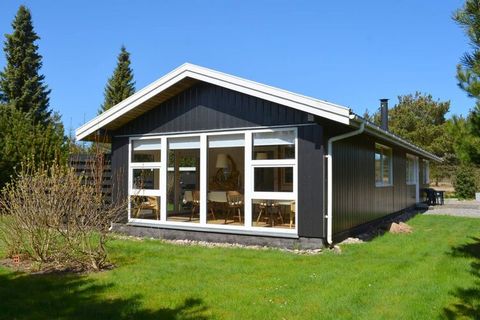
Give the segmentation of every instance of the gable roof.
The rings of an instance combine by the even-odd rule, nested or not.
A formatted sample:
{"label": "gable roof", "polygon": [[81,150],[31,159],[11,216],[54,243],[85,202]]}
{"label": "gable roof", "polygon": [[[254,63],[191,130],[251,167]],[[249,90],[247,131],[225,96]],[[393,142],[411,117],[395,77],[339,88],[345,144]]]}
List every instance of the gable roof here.
{"label": "gable roof", "polygon": [[[135,118],[157,106],[162,102],[174,96],[198,82],[205,82],[293,108],[302,111],[346,125],[357,126],[365,120],[352,112],[349,108],[321,100],[305,96],[263,84],[192,64],[185,63],[106,111],[76,129],[76,140],[93,140],[97,131],[111,131],[119,128]],[[366,122],[366,130],[369,134],[377,136],[408,149],[429,159],[442,162],[442,159],[414,145],[398,136],[386,131],[371,123]]]}
{"label": "gable roof", "polygon": [[97,130],[115,130],[128,122],[189,87],[199,81],[206,82],[269,101],[273,102],[306,112],[344,124],[350,124],[350,109],[339,105],[301,95],[266,85],[188,63],[185,63],[179,67],[134,94],[86,123],[76,130],[76,140],[90,140]]}

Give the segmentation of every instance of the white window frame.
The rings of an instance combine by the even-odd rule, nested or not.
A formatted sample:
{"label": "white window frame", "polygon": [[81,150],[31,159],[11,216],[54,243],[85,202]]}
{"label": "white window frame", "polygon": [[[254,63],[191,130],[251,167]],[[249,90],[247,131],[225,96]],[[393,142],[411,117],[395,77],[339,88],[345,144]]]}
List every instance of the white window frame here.
{"label": "white window frame", "polygon": [[[389,165],[389,170],[388,174],[389,182],[387,183],[386,184],[383,180],[384,166],[384,152],[380,153],[381,157],[381,160],[380,171],[382,175],[382,181],[377,181],[376,172],[375,173],[375,183],[376,187],[389,187],[393,186],[393,149],[390,147],[379,143],[375,143],[375,146],[374,155],[378,153],[376,151],[378,146],[381,150],[390,150]],[[375,162],[376,160],[374,156],[374,158],[374,165],[375,167]]]}
{"label": "white window frame", "polygon": [[[298,230],[297,210],[298,204],[297,180],[298,164],[298,132],[297,128],[288,128],[290,129],[257,130],[251,133],[252,138],[251,143],[252,149],[249,155],[251,163],[251,200],[288,200],[295,201],[295,230]],[[266,132],[277,132],[279,131],[294,131],[295,139],[294,138],[295,150],[295,155],[294,159],[277,159],[253,160],[253,133]],[[293,187],[292,192],[273,192],[255,191],[254,188],[255,184],[254,177],[254,172],[255,168],[276,168],[279,167],[289,167],[293,168]],[[251,228],[260,229],[266,229],[270,230],[271,228],[253,227]],[[249,205],[251,211],[252,203],[250,200]],[[252,225],[251,220],[250,221],[250,225]]]}
{"label": "white window frame", "polygon": [[[181,134],[168,134],[141,136],[129,137],[128,160],[129,179],[128,184],[128,220],[130,224],[150,226],[157,226],[165,228],[233,233],[261,235],[272,235],[288,237],[298,237],[298,132],[297,127],[276,127],[259,129],[193,133]],[[244,214],[244,226],[207,224],[207,210],[208,178],[207,174],[208,137],[218,135],[230,135],[232,134],[244,134],[245,141],[244,158],[245,171],[244,182],[244,197],[245,201]],[[200,137],[200,222],[189,222],[167,221],[167,194],[168,146],[167,139],[177,137]],[[295,201],[295,227],[291,229],[262,227],[252,227],[252,203],[253,199],[290,200]],[[253,133],[264,132],[275,132],[277,131],[294,131],[295,137],[295,159],[267,160],[252,160],[253,152]],[[254,192],[254,167],[293,167],[293,192]],[[161,205],[160,220],[137,219],[131,217],[130,196],[145,195],[160,196]],[[149,163],[132,163],[132,141],[140,139],[161,139],[161,162]],[[138,190],[132,188],[133,169],[152,169],[160,169],[160,190]]]}
{"label": "white window frame", "polygon": [[[157,137],[138,137],[129,139],[128,154],[128,202],[127,206],[128,214],[128,219],[131,220],[131,198],[135,196],[153,196],[160,197],[161,204],[160,205],[162,213],[163,194],[162,173],[162,166],[164,154],[163,155],[164,143],[161,139],[161,162],[132,162],[133,141],[140,140],[147,140],[160,139]],[[133,169],[159,169],[159,190],[151,189],[139,189],[133,188]],[[144,221],[144,219],[134,219],[139,220]]]}
{"label": "white window frame", "polygon": [[[417,168],[416,167],[418,162],[417,159],[419,159],[415,156],[410,154],[406,154],[406,184],[409,185],[416,185],[417,183],[417,176],[416,172]],[[412,164],[411,173],[412,177],[413,175],[413,180],[410,180],[411,176],[410,178],[408,174],[409,173],[408,168],[409,164],[409,160],[410,160]]]}
{"label": "white window frame", "polygon": [[429,163],[431,163],[427,160],[423,159],[422,161],[423,169],[423,184],[429,184],[430,182],[430,170]]}

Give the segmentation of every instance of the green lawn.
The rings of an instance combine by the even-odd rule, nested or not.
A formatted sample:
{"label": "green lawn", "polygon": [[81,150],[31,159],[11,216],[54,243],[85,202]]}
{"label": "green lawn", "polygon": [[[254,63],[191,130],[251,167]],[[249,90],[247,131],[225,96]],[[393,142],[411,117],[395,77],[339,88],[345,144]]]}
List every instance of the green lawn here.
{"label": "green lawn", "polygon": [[260,251],[243,249],[191,247],[177,246],[154,241],[115,240],[111,245],[112,258],[118,267],[114,270],[88,275],[32,275],[18,274],[0,267],[0,319],[260,319],[399,319],[480,318],[480,219],[434,216],[417,216],[408,223],[414,227],[414,233],[405,235],[388,234],[365,244],[343,246],[341,255],[328,252],[314,256],[301,256],[275,250]]}

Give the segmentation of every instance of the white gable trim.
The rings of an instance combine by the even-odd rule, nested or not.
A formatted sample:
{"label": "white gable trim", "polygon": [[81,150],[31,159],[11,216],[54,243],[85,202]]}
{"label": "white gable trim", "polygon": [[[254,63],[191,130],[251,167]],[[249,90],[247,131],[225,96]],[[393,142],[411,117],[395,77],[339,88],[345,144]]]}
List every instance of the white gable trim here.
{"label": "white gable trim", "polygon": [[262,84],[237,77],[202,67],[186,63],[152,83],[110,109],[84,124],[76,130],[76,139],[81,140],[115,120],[151,98],[186,78],[191,78],[216,85],[272,102],[280,104],[338,122],[346,125],[350,124],[350,109],[339,105],[316,99],[311,98]]}

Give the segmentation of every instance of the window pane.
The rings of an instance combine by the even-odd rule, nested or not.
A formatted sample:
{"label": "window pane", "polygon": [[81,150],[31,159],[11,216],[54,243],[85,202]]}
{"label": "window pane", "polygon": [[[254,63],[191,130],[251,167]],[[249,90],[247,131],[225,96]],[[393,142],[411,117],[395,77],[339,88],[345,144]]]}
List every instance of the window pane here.
{"label": "window pane", "polygon": [[161,139],[149,139],[147,140],[132,140],[132,155],[131,162],[161,162]]}
{"label": "window pane", "polygon": [[200,217],[200,149],[199,137],[188,137],[186,138],[174,138],[168,139],[168,144],[169,148],[168,152],[167,197],[167,221],[192,222],[199,223]]}
{"label": "window pane", "polygon": [[290,145],[295,143],[295,135],[294,131],[275,131],[271,132],[261,132],[253,134],[253,142],[254,146],[277,145]]}
{"label": "window pane", "polygon": [[407,184],[414,184],[416,179],[415,174],[415,161],[413,158],[409,157],[407,157],[406,160],[406,180]]}
{"label": "window pane", "polygon": [[390,161],[387,156],[384,155],[383,158],[383,166],[382,171],[383,183],[385,184],[389,184],[390,182],[390,167],[389,165]]}
{"label": "window pane", "polygon": [[424,184],[428,184],[430,182],[429,177],[429,162],[425,160],[423,160],[423,182]]}
{"label": "window pane", "polygon": [[257,227],[279,228],[290,229],[295,228],[295,201],[291,200],[276,200],[254,199],[252,202],[252,226]]}
{"label": "window pane", "polygon": [[133,169],[133,175],[132,188],[135,189],[160,190],[159,185],[160,169]]}
{"label": "window pane", "polygon": [[244,147],[245,142],[244,138],[244,134],[232,134],[230,135],[215,135],[208,137],[208,142],[209,148],[221,148],[230,147],[228,148],[235,147]]}
{"label": "window pane", "polygon": [[293,192],[293,167],[255,167],[254,170],[254,191],[259,192]]}
{"label": "window pane", "polygon": [[382,182],[382,177],[381,160],[381,154],[377,153],[375,153],[375,179],[376,183]]}
{"label": "window pane", "polygon": [[392,149],[379,144],[375,144],[375,180],[377,185],[392,185]]}
{"label": "window pane", "polygon": [[160,197],[152,196],[130,196],[130,214],[131,218],[135,219],[139,219],[160,220]]}
{"label": "window pane", "polygon": [[384,184],[389,184],[390,176],[389,159],[386,157],[384,157],[383,164],[383,180]]}
{"label": "window pane", "polygon": [[209,136],[208,141],[209,145],[207,159],[208,159],[207,170],[208,183],[207,204],[207,223],[211,224],[234,225],[244,226],[245,222],[244,215],[244,151],[244,134],[234,135]]}
{"label": "window pane", "polygon": [[191,149],[199,149],[200,147],[200,137],[182,137],[180,138],[172,138],[168,140],[168,146],[169,150]]}
{"label": "window pane", "polygon": [[295,159],[295,145],[286,145],[284,146],[253,146],[253,160],[265,160],[286,159]]}
{"label": "window pane", "polygon": [[253,133],[253,160],[287,159],[295,159],[295,131],[277,131],[275,132],[269,132]]}

